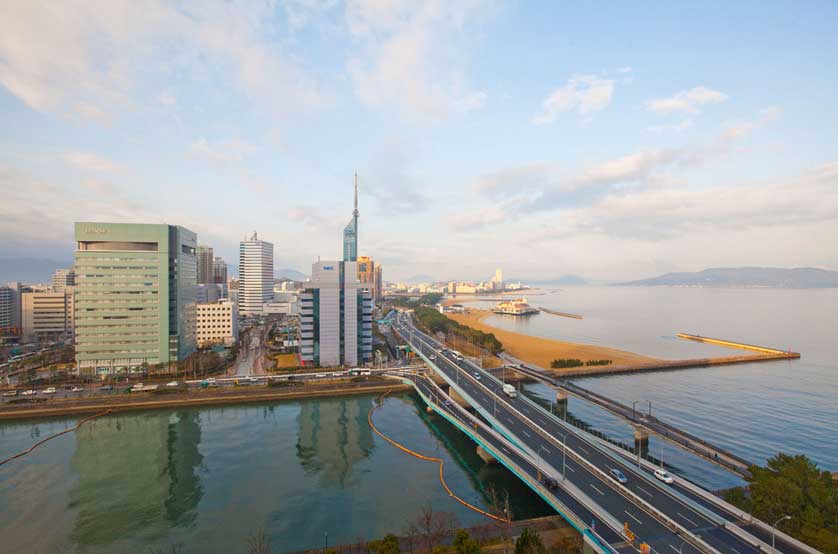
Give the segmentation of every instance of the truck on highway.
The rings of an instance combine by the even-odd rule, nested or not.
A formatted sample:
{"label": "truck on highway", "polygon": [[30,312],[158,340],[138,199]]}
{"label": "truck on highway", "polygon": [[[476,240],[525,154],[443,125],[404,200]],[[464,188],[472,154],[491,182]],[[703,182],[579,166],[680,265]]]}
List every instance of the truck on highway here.
{"label": "truck on highway", "polygon": [[504,384],[503,387],[503,392],[508,396],[511,398],[516,398],[517,396],[517,392],[514,386],[510,384]]}

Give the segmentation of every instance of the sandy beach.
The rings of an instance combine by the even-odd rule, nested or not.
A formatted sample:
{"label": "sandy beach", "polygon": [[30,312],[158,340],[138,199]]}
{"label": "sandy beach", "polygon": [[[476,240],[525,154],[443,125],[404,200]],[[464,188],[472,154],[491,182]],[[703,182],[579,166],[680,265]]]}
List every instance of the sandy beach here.
{"label": "sandy beach", "polygon": [[[605,359],[611,359],[613,365],[641,364],[660,361],[653,358],[613,348],[530,336],[512,332],[488,325],[483,321],[492,313],[487,310],[470,309],[468,314],[447,314],[449,318],[468,326],[488,333],[492,333],[502,342],[505,352],[521,360],[549,369],[551,361],[558,358],[575,358],[583,361]],[[581,368],[573,368],[578,372]],[[603,369],[593,367],[590,369]],[[555,371],[560,374],[560,369]]]}

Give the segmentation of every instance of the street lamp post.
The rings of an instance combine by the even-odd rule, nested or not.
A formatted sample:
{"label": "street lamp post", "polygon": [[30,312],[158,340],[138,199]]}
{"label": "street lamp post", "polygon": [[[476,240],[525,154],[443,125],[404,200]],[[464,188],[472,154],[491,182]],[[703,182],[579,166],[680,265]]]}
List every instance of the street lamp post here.
{"label": "street lamp post", "polygon": [[778,524],[783,521],[792,519],[790,515],[786,515],[780,518],[772,524],[772,548],[776,553],[775,542],[775,529]]}
{"label": "street lamp post", "polygon": [[563,459],[562,472],[563,480],[566,480],[566,443],[565,438],[566,440],[566,435],[565,433],[562,437],[563,455]]}
{"label": "street lamp post", "polygon": [[635,420],[636,418],[636,404],[640,402],[638,401],[634,401],[632,404],[632,419]]}

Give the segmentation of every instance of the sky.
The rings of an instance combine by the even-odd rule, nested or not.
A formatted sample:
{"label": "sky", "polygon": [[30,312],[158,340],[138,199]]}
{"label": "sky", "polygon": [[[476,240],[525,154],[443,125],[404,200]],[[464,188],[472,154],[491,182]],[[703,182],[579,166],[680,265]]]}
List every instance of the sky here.
{"label": "sky", "polygon": [[341,257],[342,229],[351,216],[354,172],[360,180],[359,253],[380,261],[387,281],[423,274],[439,279],[488,279],[499,266],[509,278],[549,279],[572,273],[596,280],[619,280],[726,266],[838,267],[838,39],[836,2],[515,2],[500,0],[293,0],[286,2],[119,0],[47,2],[5,0],[0,9],[0,258],[27,256],[72,260],[74,220],[183,224],[229,262],[236,263],[239,240],[253,231],[275,244],[276,267],[309,271],[313,261]]}

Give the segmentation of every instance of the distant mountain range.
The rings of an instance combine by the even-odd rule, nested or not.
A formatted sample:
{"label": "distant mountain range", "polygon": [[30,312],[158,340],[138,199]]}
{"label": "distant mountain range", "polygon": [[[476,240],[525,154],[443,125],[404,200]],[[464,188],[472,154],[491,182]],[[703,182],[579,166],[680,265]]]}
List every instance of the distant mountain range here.
{"label": "distant mountain range", "polygon": [[744,267],[742,268],[712,268],[697,272],[668,273],[657,277],[622,283],[617,284],[625,286],[695,286],[718,287],[760,287],[798,289],[838,287],[838,271],[832,271],[814,268],[782,268]]}
{"label": "distant mountain range", "polygon": [[419,274],[409,277],[403,281],[410,284],[414,284],[431,283],[436,281],[432,276],[424,274]]}
{"label": "distant mountain range", "polygon": [[70,268],[73,264],[73,260],[67,260],[64,261],[40,258],[24,257],[18,257],[14,258],[0,258],[0,283],[15,281],[27,283],[51,283],[53,274],[56,269],[63,268]]}
{"label": "distant mountain range", "polygon": [[307,275],[301,272],[294,269],[288,268],[283,268],[275,271],[275,279],[289,279],[295,281],[305,281],[308,277]]}

